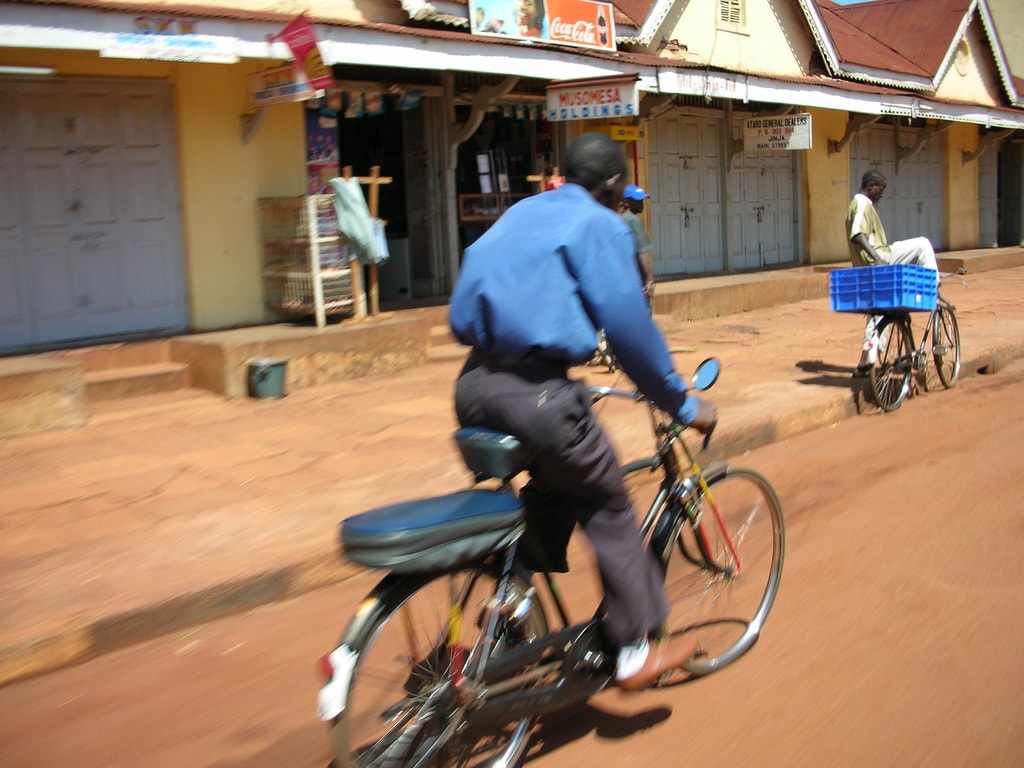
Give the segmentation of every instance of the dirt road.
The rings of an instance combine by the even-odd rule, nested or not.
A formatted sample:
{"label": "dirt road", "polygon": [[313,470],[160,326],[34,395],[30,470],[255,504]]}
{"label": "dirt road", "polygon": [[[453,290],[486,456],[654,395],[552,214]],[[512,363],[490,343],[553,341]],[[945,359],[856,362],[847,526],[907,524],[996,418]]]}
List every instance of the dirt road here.
{"label": "dirt road", "polygon": [[[759,644],[732,668],[684,686],[630,696],[606,691],[578,710],[545,719],[534,739],[528,768],[611,766],[851,766],[1024,766],[1024,666],[1020,661],[1024,638],[1024,521],[1019,474],[1024,447],[1024,363],[1017,363],[994,376],[963,381],[956,389],[909,400],[899,411],[848,420],[734,459],[761,471],[775,483],[787,516],[787,556],[781,591]],[[329,760],[323,728],[315,720],[315,659],[333,646],[349,613],[372,584],[369,576],[352,582],[124,651],[76,668],[0,689],[0,765],[103,767],[325,768]]]}

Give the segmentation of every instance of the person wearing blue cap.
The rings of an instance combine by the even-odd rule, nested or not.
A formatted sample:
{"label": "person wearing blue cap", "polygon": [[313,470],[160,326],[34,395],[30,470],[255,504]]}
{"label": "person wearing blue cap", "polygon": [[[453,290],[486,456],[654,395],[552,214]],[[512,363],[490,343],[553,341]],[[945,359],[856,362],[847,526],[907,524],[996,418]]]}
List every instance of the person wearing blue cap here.
{"label": "person wearing blue cap", "polygon": [[642,188],[636,185],[627,185],[623,193],[623,209],[620,214],[623,219],[630,227],[633,232],[636,243],[636,260],[642,276],[644,294],[649,303],[653,301],[654,288],[655,284],[652,263],[652,244],[649,238],[643,221],[640,217],[644,209],[644,201],[651,196]]}
{"label": "person wearing blue cap", "polygon": [[[650,196],[644,189],[636,185],[628,185],[624,187],[620,215],[622,219],[631,229],[635,246],[635,258],[641,276],[642,288],[649,310],[653,312],[654,279],[651,256],[652,245],[647,234],[644,223],[640,216],[644,209],[644,201]],[[597,349],[589,364],[593,366],[607,366],[610,372],[615,372],[619,366],[613,351],[609,346],[603,329],[599,329],[597,337]]]}

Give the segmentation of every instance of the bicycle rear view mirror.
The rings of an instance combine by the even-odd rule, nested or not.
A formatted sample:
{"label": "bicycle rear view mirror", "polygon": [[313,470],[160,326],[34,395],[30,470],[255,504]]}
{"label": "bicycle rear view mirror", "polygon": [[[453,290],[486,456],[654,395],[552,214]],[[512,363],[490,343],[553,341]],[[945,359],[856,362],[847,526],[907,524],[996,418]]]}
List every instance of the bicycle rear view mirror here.
{"label": "bicycle rear view mirror", "polygon": [[713,386],[717,379],[721,371],[721,365],[719,360],[715,358],[708,358],[698,365],[691,379],[693,388],[699,390],[706,390]]}

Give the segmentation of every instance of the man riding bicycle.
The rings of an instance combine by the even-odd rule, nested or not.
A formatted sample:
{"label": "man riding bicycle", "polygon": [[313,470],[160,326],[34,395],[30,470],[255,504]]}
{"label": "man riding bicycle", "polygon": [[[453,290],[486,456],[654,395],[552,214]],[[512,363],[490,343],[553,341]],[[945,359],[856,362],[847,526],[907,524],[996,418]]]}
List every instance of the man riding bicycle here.
{"label": "man riding bicycle", "polygon": [[485,427],[516,435],[535,458],[526,495],[529,515],[552,516],[562,550],[575,523],[579,523],[594,548],[605,593],[602,625],[609,643],[617,649],[616,684],[627,691],[645,687],[690,659],[697,641],[689,634],[651,643],[668,617],[658,564],[645,550],[613,447],[591,411],[590,393],[584,383],[568,378],[569,367],[586,362],[594,353],[597,328],[603,328],[620,364],[641,391],[681,423],[710,434],[718,420],[715,406],[689,393],[686,383],[677,375],[663,337],[649,314],[637,269],[633,233],[614,211],[622,198],[628,168],[620,147],[607,134],[589,133],[576,138],[564,157],[565,185],[515,204],[468,249],[450,304],[450,323],[456,339],[473,348],[456,384],[455,407],[460,425]]}
{"label": "man riding bicycle", "polygon": [[[877,169],[870,169],[863,174],[860,189],[850,202],[847,213],[846,228],[852,264],[856,267],[889,264],[916,264],[938,272],[937,263],[932,243],[925,237],[919,237],[888,243],[883,225],[876,208],[887,186],[887,177]],[[879,341],[875,330],[881,316],[868,316],[865,327],[862,354],[855,372],[857,376],[865,376],[877,359]]]}

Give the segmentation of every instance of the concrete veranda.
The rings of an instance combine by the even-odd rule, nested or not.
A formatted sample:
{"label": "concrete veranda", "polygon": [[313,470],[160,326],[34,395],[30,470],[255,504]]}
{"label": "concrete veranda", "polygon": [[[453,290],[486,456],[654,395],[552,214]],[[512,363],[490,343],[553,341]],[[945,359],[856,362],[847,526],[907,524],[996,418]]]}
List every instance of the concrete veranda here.
{"label": "concrete veranda", "polygon": [[[465,354],[453,345],[437,348],[428,363],[401,373],[369,377],[299,390],[279,400],[227,399],[197,390],[99,404],[84,428],[0,441],[3,488],[0,507],[0,684],[83,660],[156,635],[352,576],[358,571],[338,555],[336,524],[347,516],[381,504],[464,488],[470,481],[449,438],[454,426],[450,390]],[[876,409],[850,374],[858,356],[863,323],[861,315],[832,313],[827,297],[694,321],[660,320],[681,372],[687,373],[704,357],[717,356],[724,362],[723,376],[708,396],[719,405],[720,425],[709,454],[726,458],[762,444]],[[943,286],[943,295],[957,306],[963,349],[963,377],[994,371],[1024,353],[1024,266],[967,274],[965,288],[953,279]],[[598,409],[624,460],[650,454],[652,445],[646,415],[630,403],[609,401]],[[624,375],[582,366],[575,371],[592,383],[629,387]]]}

